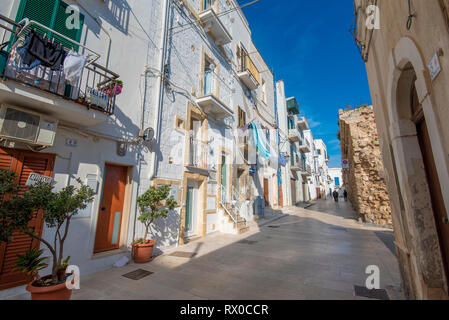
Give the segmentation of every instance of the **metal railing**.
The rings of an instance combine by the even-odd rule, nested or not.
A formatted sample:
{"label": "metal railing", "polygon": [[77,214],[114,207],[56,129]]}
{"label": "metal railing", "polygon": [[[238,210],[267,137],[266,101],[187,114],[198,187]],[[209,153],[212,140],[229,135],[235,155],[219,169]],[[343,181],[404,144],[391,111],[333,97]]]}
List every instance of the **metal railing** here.
{"label": "metal railing", "polygon": [[203,86],[201,95],[205,96],[212,95],[229,108],[231,105],[232,92],[232,88],[227,84],[225,80],[221,79],[219,75],[218,75],[213,71],[203,71],[200,75],[202,79],[202,86]]}
{"label": "metal railing", "polygon": [[[0,30],[3,30],[2,39],[2,45],[0,53],[0,76],[7,80],[12,80],[41,90],[99,111],[112,115],[114,111],[116,96],[121,92],[121,87],[117,82],[119,75],[96,63],[100,56],[85,46],[35,21],[25,19],[18,23],[14,23],[9,19],[0,15]],[[24,44],[32,31],[38,32],[54,42],[60,42],[67,54],[75,48],[80,48],[86,57],[86,63],[79,77],[74,79],[69,83],[62,67],[57,71],[39,64],[33,68],[24,64],[19,51],[26,50]]]}
{"label": "metal railing", "polygon": [[189,160],[189,164],[190,166],[199,168],[203,169],[207,169],[207,157],[208,145],[205,143],[192,137],[190,137],[190,145]]}
{"label": "metal railing", "polygon": [[240,55],[239,72],[243,72],[248,71],[252,75],[259,85],[260,85],[260,73],[258,69],[252,60],[249,56],[249,55],[244,48],[240,47],[240,51],[239,49]]}

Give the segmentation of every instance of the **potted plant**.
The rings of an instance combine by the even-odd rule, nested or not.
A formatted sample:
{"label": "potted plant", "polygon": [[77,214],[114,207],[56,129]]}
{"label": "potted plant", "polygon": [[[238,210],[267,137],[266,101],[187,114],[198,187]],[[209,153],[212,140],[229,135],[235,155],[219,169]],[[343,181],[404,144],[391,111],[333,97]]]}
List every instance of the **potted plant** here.
{"label": "potted plant", "polygon": [[102,90],[105,93],[110,97],[121,94],[121,93],[123,89],[123,82],[124,81],[116,79],[118,80],[112,80],[105,85]]}
{"label": "potted plant", "polygon": [[177,204],[173,197],[169,197],[170,189],[170,185],[158,186],[160,187],[154,186],[150,187],[146,192],[136,199],[140,212],[138,219],[145,227],[144,237],[135,240],[132,244],[132,250],[134,262],[139,263],[146,263],[152,260],[154,246],[156,241],[147,239],[150,225],[158,218],[166,218],[169,210],[173,210]]}
{"label": "potted plant", "polygon": [[[73,186],[68,186],[57,192],[53,192],[53,187],[51,183],[39,182],[29,188],[20,196],[15,172],[0,169],[0,198],[2,202],[0,208],[0,241],[10,242],[14,232],[21,232],[33,238],[38,240],[46,246],[50,252],[52,257],[51,274],[41,278],[35,277],[28,285],[26,289],[30,292],[33,300],[69,300],[72,292],[65,286],[66,277],[58,278],[58,272],[68,261],[67,257],[63,262],[64,243],[67,238],[72,217],[76,215],[80,209],[84,209],[93,199],[94,193],[92,189],[84,185],[78,180],[81,186],[77,189]],[[45,239],[28,227],[36,210],[41,210],[46,227],[55,229],[53,239]]]}

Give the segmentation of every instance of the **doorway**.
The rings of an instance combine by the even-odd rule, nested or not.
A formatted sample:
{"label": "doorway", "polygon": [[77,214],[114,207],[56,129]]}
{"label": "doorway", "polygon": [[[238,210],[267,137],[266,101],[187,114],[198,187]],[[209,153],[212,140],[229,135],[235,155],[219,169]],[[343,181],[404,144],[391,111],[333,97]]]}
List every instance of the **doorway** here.
{"label": "doorway", "polygon": [[291,194],[292,204],[290,205],[295,206],[297,201],[296,181],[295,179],[291,179],[291,190],[292,196]]}
{"label": "doorway", "polygon": [[196,182],[192,181],[188,181],[186,193],[186,200],[185,233],[186,237],[191,237],[197,235],[197,220],[198,214],[197,214],[199,206],[198,205],[198,186]]}
{"label": "doorway", "polygon": [[94,253],[96,253],[118,249],[120,244],[119,242],[123,215],[123,211],[128,167],[116,165],[106,164],[103,184],[103,188],[98,215],[94,248]]}
{"label": "doorway", "polygon": [[269,197],[269,180],[265,178],[264,179],[264,195],[265,205],[267,208],[270,204]]}

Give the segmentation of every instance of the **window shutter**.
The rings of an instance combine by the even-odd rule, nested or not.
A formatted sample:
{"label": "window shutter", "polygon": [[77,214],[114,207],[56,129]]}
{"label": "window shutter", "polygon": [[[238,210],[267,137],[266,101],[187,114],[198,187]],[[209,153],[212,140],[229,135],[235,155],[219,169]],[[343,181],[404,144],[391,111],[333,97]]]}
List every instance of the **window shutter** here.
{"label": "window shutter", "polygon": [[[82,28],[83,28],[84,16],[80,13],[80,23],[79,28],[72,29],[68,29],[66,25],[67,18],[70,16],[70,13],[66,13],[67,4],[61,1],[60,1],[56,11],[56,16],[52,30],[53,29],[59,33],[77,42],[79,42],[81,38]],[[55,35],[55,40],[56,40],[63,45],[68,48],[72,48],[76,51],[78,51],[78,46],[76,46],[69,41]]]}
{"label": "window shutter", "polygon": [[[66,13],[66,9],[68,5],[64,2],[59,0],[22,0],[20,4],[16,20],[19,21],[25,18],[38,22],[78,42],[80,42],[84,20],[84,15],[80,14],[80,27],[77,29],[68,29],[66,25],[66,19],[71,15]],[[76,51],[78,50],[78,46],[72,45],[72,43],[56,35],[54,37],[56,41],[68,48],[72,48]],[[47,32],[48,37],[53,36]],[[44,29],[40,31],[45,33]],[[36,30],[40,30],[37,26]]]}

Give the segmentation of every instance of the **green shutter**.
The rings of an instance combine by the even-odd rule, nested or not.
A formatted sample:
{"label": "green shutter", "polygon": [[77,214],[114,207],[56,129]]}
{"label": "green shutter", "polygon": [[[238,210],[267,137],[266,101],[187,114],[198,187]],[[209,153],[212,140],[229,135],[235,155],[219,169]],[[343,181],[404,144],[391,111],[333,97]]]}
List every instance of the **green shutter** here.
{"label": "green shutter", "polygon": [[[78,42],[80,42],[84,20],[84,15],[80,14],[80,29],[68,29],[66,26],[66,19],[70,16],[66,12],[67,4],[59,0],[21,0],[16,20],[19,21],[25,18],[38,22]],[[56,41],[68,48],[72,48],[76,51],[78,50],[78,46],[72,45],[72,43],[58,36],[54,36]],[[47,33],[49,37],[53,35]]]}

